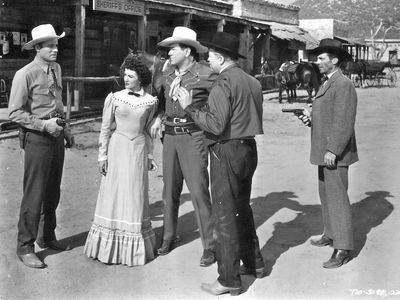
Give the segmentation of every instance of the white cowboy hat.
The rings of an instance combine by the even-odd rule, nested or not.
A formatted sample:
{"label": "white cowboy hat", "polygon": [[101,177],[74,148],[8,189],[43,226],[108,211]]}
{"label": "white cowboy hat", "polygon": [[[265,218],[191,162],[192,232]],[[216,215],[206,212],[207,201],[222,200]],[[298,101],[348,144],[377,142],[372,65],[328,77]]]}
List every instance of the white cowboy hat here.
{"label": "white cowboy hat", "polygon": [[197,36],[196,32],[189,28],[181,26],[177,26],[179,27],[175,27],[172,36],[163,40],[163,41],[159,42],[158,45],[164,47],[168,47],[173,44],[177,44],[181,43],[192,47],[195,48],[198,53],[204,53],[208,51],[207,47],[203,46],[196,40]]}
{"label": "white cowboy hat", "polygon": [[23,49],[25,50],[29,50],[33,49],[35,45],[44,41],[50,40],[53,39],[59,39],[65,36],[65,32],[58,36],[55,31],[52,25],[50,24],[42,24],[32,29],[31,33],[32,37],[32,40],[23,45]]}

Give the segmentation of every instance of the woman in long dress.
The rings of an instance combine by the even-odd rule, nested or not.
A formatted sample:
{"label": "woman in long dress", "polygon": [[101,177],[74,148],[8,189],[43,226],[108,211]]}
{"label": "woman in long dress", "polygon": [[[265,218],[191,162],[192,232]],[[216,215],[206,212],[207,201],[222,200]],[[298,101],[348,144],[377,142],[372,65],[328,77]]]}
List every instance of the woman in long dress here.
{"label": "woman in long dress", "polygon": [[[108,264],[122,264],[130,266],[143,265],[149,260],[154,259],[155,235],[151,225],[149,211],[148,184],[148,169],[153,170],[157,168],[152,156],[152,141],[147,131],[156,109],[157,99],[144,91],[145,87],[151,83],[151,74],[148,68],[135,58],[128,58],[124,65],[124,75],[125,89],[115,93],[110,93],[105,100],[101,130],[99,141],[99,171],[103,175],[97,201],[94,219],[85,244],[84,253],[88,256]],[[113,122],[117,128],[112,132]]]}

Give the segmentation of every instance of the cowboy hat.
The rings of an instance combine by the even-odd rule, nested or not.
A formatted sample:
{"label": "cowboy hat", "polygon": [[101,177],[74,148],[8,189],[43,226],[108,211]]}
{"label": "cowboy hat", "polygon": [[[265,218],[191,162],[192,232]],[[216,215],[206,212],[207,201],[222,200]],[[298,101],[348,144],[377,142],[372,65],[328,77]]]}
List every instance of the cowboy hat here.
{"label": "cowboy hat", "polygon": [[235,36],[231,34],[224,32],[219,32],[215,33],[211,41],[212,42],[204,42],[202,43],[212,49],[216,50],[217,52],[221,52],[227,54],[233,58],[246,58],[246,57],[238,52],[240,44],[240,43],[239,39]]}
{"label": "cowboy hat", "polygon": [[65,36],[65,32],[64,31],[61,35],[57,35],[52,25],[50,24],[43,24],[33,28],[31,32],[32,38],[33,39],[25,44],[24,43],[23,49],[25,50],[29,50],[33,49],[36,44],[49,40],[54,39],[59,39]]}
{"label": "cowboy hat", "polygon": [[322,53],[330,53],[336,55],[337,55],[340,60],[352,60],[352,56],[344,49],[341,42],[337,40],[329,38],[326,38],[321,40],[319,46],[316,48],[311,50],[310,53],[313,54],[318,55]]}
{"label": "cowboy hat", "polygon": [[168,47],[174,44],[184,44],[189,46],[195,48],[198,53],[204,53],[208,51],[208,48],[203,46],[196,40],[197,36],[196,32],[189,28],[181,26],[178,26],[174,28],[174,30],[172,36],[167,38],[162,41],[158,43],[158,46],[164,47]]}

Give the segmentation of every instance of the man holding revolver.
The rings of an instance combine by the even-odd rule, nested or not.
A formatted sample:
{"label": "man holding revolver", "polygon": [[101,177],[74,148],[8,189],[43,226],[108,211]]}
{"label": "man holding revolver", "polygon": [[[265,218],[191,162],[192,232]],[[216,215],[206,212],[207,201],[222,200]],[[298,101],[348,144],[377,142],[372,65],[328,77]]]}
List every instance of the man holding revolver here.
{"label": "man holding revolver", "polygon": [[69,246],[63,245],[56,240],[55,232],[56,224],[56,209],[58,205],[60,196],[60,188],[64,159],[64,138],[66,142],[65,147],[71,147],[74,143],[74,139],[69,130],[64,128],[61,77],[61,68],[56,62],[58,50],[58,39],[63,37],[64,33],[58,36],[51,24],[43,24],[32,29],[32,40],[24,45],[24,49],[28,50],[35,49],[36,55],[33,61],[19,70],[15,74],[11,89],[9,107],[9,119],[20,125],[20,143],[25,152],[23,190],[18,227],[17,256],[27,266],[33,268],[42,268],[46,265],[34,254],[34,241],[42,248],[49,248],[60,251],[69,250]]}
{"label": "man holding revolver", "polygon": [[313,102],[311,115],[306,109],[299,117],[305,124],[311,127],[311,150],[310,159],[311,163],[318,166],[319,192],[321,203],[324,228],[323,235],[318,239],[310,241],[312,245],[320,247],[330,245],[334,248],[331,258],[323,264],[323,268],[337,268],[350,261],[350,251],[354,249],[353,231],[350,201],[347,193],[348,185],[348,169],[350,165],[358,161],[358,157],[354,127],[355,123],[357,103],[357,94],[351,81],[343,75],[338,66],[341,61],[352,57],[343,49],[340,42],[329,38],[321,40],[319,47],[312,51],[318,56],[317,64],[322,74],[327,76],[327,81],[322,85]]}

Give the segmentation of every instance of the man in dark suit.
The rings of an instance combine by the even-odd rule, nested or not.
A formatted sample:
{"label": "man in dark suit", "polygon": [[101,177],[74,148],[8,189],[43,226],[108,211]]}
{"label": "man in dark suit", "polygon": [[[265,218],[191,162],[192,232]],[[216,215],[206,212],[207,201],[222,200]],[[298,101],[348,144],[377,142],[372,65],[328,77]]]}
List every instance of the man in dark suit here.
{"label": "man in dark suit", "polygon": [[318,92],[313,103],[311,116],[307,110],[299,117],[303,122],[311,127],[311,149],[310,160],[312,164],[318,165],[319,191],[324,227],[324,233],[319,239],[311,240],[311,245],[320,246],[333,245],[334,251],[330,259],[323,264],[323,268],[337,268],[350,261],[350,252],[354,247],[353,232],[350,203],[347,192],[348,186],[348,166],[358,161],[354,124],[356,116],[357,96],[355,89],[351,81],[343,75],[339,68],[339,63],[343,60],[352,58],[343,48],[341,42],[331,39],[322,39],[319,46],[312,51],[318,56],[317,64],[321,72],[327,79]]}
{"label": "man in dark suit", "polygon": [[208,60],[214,73],[219,74],[211,89],[206,106],[200,108],[195,105],[189,92],[183,86],[178,90],[177,97],[181,106],[200,128],[205,131],[210,151],[210,171],[213,214],[215,220],[216,254],[219,276],[217,280],[210,284],[203,284],[202,289],[212,294],[217,295],[225,293],[236,295],[241,292],[241,274],[249,274],[261,279],[264,274],[264,262],[260,251],[258,238],[256,233],[250,201],[252,178],[257,166],[257,148],[254,135],[263,134],[262,121],[262,107],[263,97],[260,83],[253,77],[244,72],[237,64],[237,59],[245,57],[238,53],[239,45],[239,39],[231,34],[223,32],[217,32],[209,45],[209,55]]}

